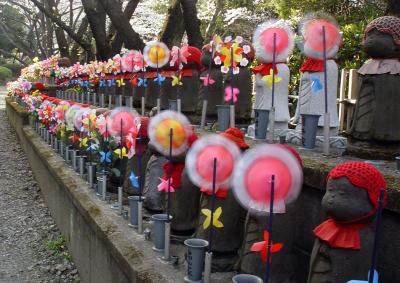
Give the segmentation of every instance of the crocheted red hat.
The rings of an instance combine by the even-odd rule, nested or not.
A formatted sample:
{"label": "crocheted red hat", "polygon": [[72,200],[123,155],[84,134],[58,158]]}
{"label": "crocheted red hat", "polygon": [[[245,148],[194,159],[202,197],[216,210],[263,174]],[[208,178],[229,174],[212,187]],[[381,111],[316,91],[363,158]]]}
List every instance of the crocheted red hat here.
{"label": "crocheted red hat", "polygon": [[201,60],[201,55],[202,55],[201,51],[197,48],[192,46],[188,46],[188,50],[190,54],[187,59],[188,61],[188,63],[194,62],[200,69],[202,65]]}
{"label": "crocheted red hat", "polygon": [[222,136],[229,139],[235,143],[241,150],[248,149],[249,147],[249,145],[245,142],[243,133],[240,129],[236,128],[228,128],[226,131],[220,134]]}
{"label": "crocheted red hat", "polygon": [[367,163],[363,162],[353,161],[355,162],[347,162],[339,165],[333,168],[328,174],[327,179],[337,179],[341,177],[346,177],[353,185],[363,189],[367,190],[371,204],[372,204],[376,210],[378,207],[378,201],[380,189],[384,189],[384,193],[383,208],[386,205],[387,191],[386,183],[383,177],[379,171],[373,166]]}
{"label": "crocheted red hat", "polygon": [[367,34],[367,33],[374,29],[376,29],[380,32],[385,33],[392,35],[394,42],[398,45],[400,45],[400,18],[393,16],[384,16],[373,20],[372,22],[368,24],[367,28],[365,29],[364,40]]}
{"label": "crocheted red hat", "polygon": [[141,118],[140,116],[140,126],[137,137],[143,138],[148,137],[148,130],[149,120],[151,120],[147,117],[142,116]]}

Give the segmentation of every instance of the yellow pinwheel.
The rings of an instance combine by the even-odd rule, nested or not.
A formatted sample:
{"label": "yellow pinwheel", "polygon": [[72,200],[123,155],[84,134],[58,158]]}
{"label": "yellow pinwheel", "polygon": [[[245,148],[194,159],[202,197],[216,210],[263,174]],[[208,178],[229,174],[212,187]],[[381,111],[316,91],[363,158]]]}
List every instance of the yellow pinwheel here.
{"label": "yellow pinwheel", "polygon": [[[268,85],[271,90],[272,88],[272,86],[274,82],[273,81],[273,68],[270,69],[270,74],[262,77],[262,80],[267,82]],[[282,78],[277,76],[276,74],[274,79],[275,83],[279,83],[278,82],[282,81]]]}
{"label": "yellow pinwheel", "polygon": [[82,149],[82,147],[86,147],[88,146],[87,141],[88,143],[88,138],[86,137],[82,139],[82,138],[79,139],[79,143],[80,141],[79,145]]}
{"label": "yellow pinwheel", "polygon": [[172,86],[174,86],[179,85],[179,86],[183,85],[182,80],[181,82],[181,78],[180,74],[179,76],[174,76],[173,74],[172,79]]}
{"label": "yellow pinwheel", "polygon": [[96,121],[97,117],[95,113],[92,113],[88,115],[83,119],[82,120],[82,124],[83,124],[85,128],[89,128],[89,124],[90,126],[90,130],[94,130],[96,127]]}
{"label": "yellow pinwheel", "polygon": [[[220,51],[221,55],[221,59],[223,63],[224,66],[229,68],[231,66],[232,60],[234,65],[241,62],[243,58],[242,53],[243,55],[243,50],[239,45],[239,44],[235,42],[236,43],[229,43],[222,47]],[[231,54],[233,54],[233,58],[231,58]]]}
{"label": "yellow pinwheel", "polygon": [[127,149],[124,147],[122,147],[122,150],[119,148],[113,151],[114,153],[115,154],[119,157],[117,158],[123,159],[124,157],[128,157],[127,153]]}
{"label": "yellow pinwheel", "polygon": [[126,85],[123,78],[118,79],[120,80],[116,80],[118,87],[121,87]]}
{"label": "yellow pinwheel", "polygon": [[[222,214],[222,209],[223,208],[219,207],[213,212],[213,226],[217,228],[221,228],[225,226],[223,224],[219,219]],[[211,222],[211,210],[207,209],[202,209],[201,211],[206,217],[206,218],[203,223],[203,228],[204,230],[208,228],[210,226]]]}

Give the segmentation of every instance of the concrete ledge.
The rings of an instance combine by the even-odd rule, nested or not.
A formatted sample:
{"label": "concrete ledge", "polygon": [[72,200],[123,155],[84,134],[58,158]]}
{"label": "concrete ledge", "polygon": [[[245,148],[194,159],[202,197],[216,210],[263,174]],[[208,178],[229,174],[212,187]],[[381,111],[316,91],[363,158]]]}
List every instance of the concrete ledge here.
{"label": "concrete ledge", "polygon": [[75,263],[78,268],[82,282],[106,282],[110,283],[125,282],[178,282],[177,278],[184,278],[183,267],[176,269],[160,261],[152,250],[152,243],[144,240],[143,236],[137,234],[127,226],[127,222],[107,207],[96,197],[85,182],[70,168],[66,166],[62,158],[53,152],[51,148],[45,143],[40,138],[29,126],[24,126],[27,122],[24,115],[16,111],[18,106],[7,100],[7,112],[10,122],[16,130],[21,144],[26,153],[36,179],[40,186],[45,200],[59,228],[66,237],[67,243]]}

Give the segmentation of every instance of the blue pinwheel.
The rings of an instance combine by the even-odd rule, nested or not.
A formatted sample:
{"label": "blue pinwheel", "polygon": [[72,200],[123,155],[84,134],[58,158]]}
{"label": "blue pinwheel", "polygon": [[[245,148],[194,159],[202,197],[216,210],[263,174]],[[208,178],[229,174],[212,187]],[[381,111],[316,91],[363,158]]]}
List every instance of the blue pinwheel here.
{"label": "blue pinwheel", "polygon": [[144,86],[142,87],[146,87],[148,86],[147,79],[148,78],[139,78],[138,85],[139,87]]}
{"label": "blue pinwheel", "polygon": [[111,152],[109,151],[105,152],[104,151],[100,152],[101,157],[100,160],[101,163],[110,164],[111,162]]}
{"label": "blue pinwheel", "polygon": [[[373,283],[378,283],[379,281],[379,275],[377,271],[375,269],[374,272]],[[368,280],[351,280],[346,283],[367,283],[370,281]],[[370,271],[368,274],[368,279],[370,279]]]}
{"label": "blue pinwheel", "polygon": [[161,86],[166,79],[167,78],[163,76],[159,73],[158,73],[156,78],[154,79],[155,83],[156,81],[158,85]]}
{"label": "blue pinwheel", "polygon": [[94,151],[98,150],[99,146],[100,145],[96,142],[92,143],[91,142],[87,149],[87,151],[93,152]]}
{"label": "blue pinwheel", "polygon": [[115,85],[115,80],[114,79],[111,79],[107,80],[107,83],[108,87],[116,86]]}
{"label": "blue pinwheel", "polygon": [[323,86],[320,80],[320,77],[316,75],[311,75],[311,91],[314,93],[316,93],[322,90],[323,88]]}
{"label": "blue pinwheel", "polygon": [[100,80],[99,83],[99,87],[106,87],[106,81],[104,80]]}
{"label": "blue pinwheel", "polygon": [[137,188],[139,188],[139,180],[138,182],[139,177],[135,175],[133,171],[132,170],[129,177],[132,187]]}
{"label": "blue pinwheel", "polygon": [[89,87],[89,81],[88,80],[84,80],[83,82],[82,80],[82,87]]}

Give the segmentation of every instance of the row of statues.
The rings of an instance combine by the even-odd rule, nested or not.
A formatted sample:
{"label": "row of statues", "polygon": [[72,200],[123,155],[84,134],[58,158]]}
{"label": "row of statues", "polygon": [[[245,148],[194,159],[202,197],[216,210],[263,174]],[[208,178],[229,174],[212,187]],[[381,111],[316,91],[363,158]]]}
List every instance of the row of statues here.
{"label": "row of statues", "polygon": [[[276,53],[275,64],[270,56],[259,48],[255,37],[253,51],[244,55],[250,63],[256,57],[258,65],[251,70],[247,67],[239,66],[240,71],[233,76],[224,76],[219,65],[214,62],[209,44],[205,45],[201,51],[194,47],[190,47],[190,55],[181,72],[182,84],[172,86],[174,71],[168,64],[159,71],[165,74],[167,82],[160,86],[153,79],[155,71],[148,67],[147,71],[151,73],[146,87],[126,84],[121,91],[116,87],[98,88],[99,92],[129,95],[133,94],[133,105],[140,108],[141,96],[146,96],[146,108],[156,107],[156,98],[161,97],[161,109],[168,109],[171,100],[182,99],[182,112],[192,117],[194,123],[201,112],[202,100],[208,100],[207,114],[208,120],[215,121],[218,105],[229,104],[233,101],[226,99],[227,94],[225,90],[229,85],[238,91],[235,107],[237,124],[249,124],[253,111],[256,115],[259,110],[271,110],[273,98],[275,111],[275,130],[279,132],[287,131],[289,123],[297,124],[297,130],[301,129],[302,114],[319,115],[318,125],[320,134],[324,123],[323,115],[327,111],[330,116],[330,136],[337,136],[339,123],[338,114],[338,66],[334,59],[339,47],[334,45],[327,52],[326,70],[327,76],[327,97],[325,102],[324,60],[313,59],[315,51],[307,47],[307,39],[305,39],[303,50],[307,57],[300,68],[301,74],[297,106],[293,118],[289,113],[289,96],[290,72],[287,62],[293,48],[293,43],[288,42],[284,51]],[[400,104],[400,99],[396,92],[400,84],[399,73],[400,41],[398,37],[400,30],[400,19],[392,16],[386,16],[374,20],[366,28],[363,41],[364,50],[372,59],[367,61],[360,69],[360,88],[352,123],[347,132],[349,153],[358,157],[391,159],[400,152],[400,132],[396,126],[400,119],[398,108]],[[280,22],[277,26],[286,29],[290,39],[291,28]],[[274,72],[274,97],[272,93],[272,72]],[[243,41],[242,45],[251,45],[248,41]],[[253,88],[255,93],[254,102],[252,102]],[[255,76],[254,85],[252,81],[252,72]]]}

